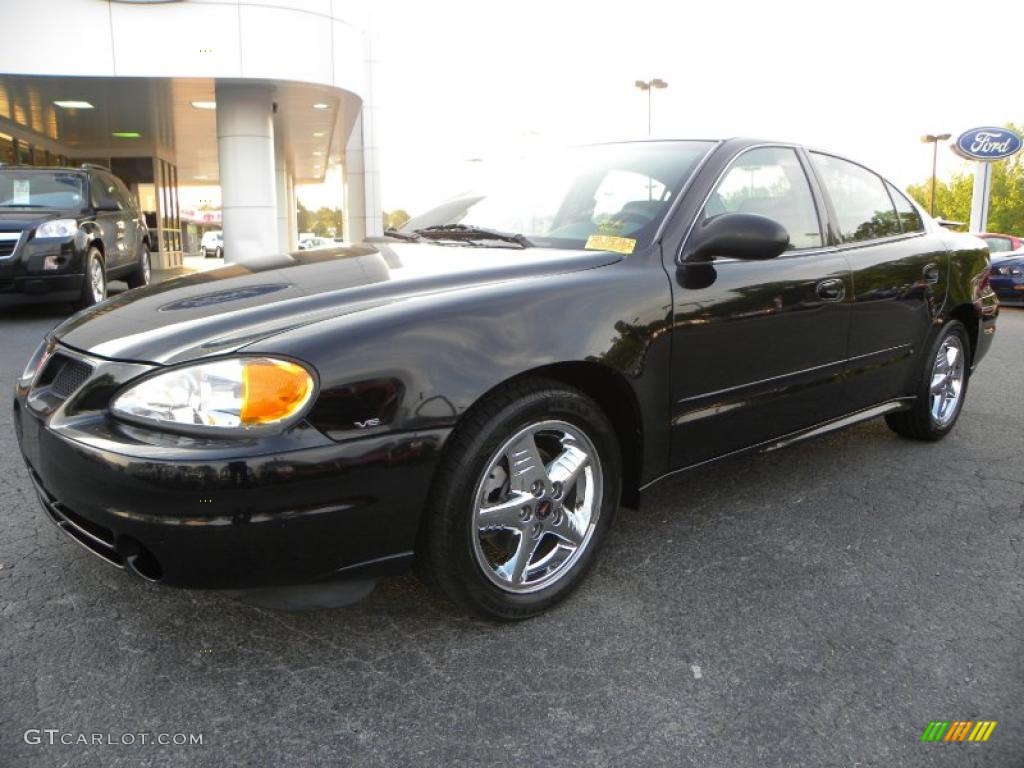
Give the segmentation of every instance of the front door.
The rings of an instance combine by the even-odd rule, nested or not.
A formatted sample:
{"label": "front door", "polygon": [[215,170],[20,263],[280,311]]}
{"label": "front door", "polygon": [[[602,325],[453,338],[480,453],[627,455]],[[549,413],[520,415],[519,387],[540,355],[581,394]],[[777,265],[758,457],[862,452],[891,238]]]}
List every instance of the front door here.
{"label": "front door", "polygon": [[842,396],[852,290],[849,267],[844,257],[825,241],[820,211],[807,176],[805,159],[793,147],[773,146],[747,149],[736,157],[710,193],[697,221],[727,212],[752,212],[771,217],[783,225],[790,234],[790,249],[779,257],[762,261],[743,261],[725,258],[677,267],[673,287],[672,466],[677,469],[776,438],[830,419],[848,410]]}
{"label": "front door", "polygon": [[128,224],[132,214],[126,210],[118,198],[117,185],[112,177],[105,173],[96,173],[92,176],[91,191],[93,205],[96,210],[96,221],[102,233],[107,271],[116,270],[125,266],[130,260],[129,252],[131,245],[130,238],[134,231]]}

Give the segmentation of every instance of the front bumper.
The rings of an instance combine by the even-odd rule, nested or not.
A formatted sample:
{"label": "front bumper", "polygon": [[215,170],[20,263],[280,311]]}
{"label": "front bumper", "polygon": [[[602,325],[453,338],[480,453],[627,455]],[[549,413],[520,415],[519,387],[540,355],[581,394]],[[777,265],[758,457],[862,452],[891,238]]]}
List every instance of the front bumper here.
{"label": "front bumper", "polygon": [[[83,252],[72,238],[64,240],[28,240],[17,247],[11,256],[0,260],[0,306],[7,306],[33,303],[75,301],[80,297],[83,283]],[[47,259],[56,259],[56,269],[48,270],[44,267]]]}
{"label": "front bumper", "polygon": [[0,306],[35,303],[73,301],[78,299],[81,295],[83,280],[83,274],[33,274],[8,277],[0,276]]}
{"label": "front bumper", "polygon": [[1024,305],[1024,278],[1018,277],[992,277],[990,280],[990,285],[992,289],[996,294],[1000,303],[1009,306],[1020,306]]}
{"label": "front bumper", "polygon": [[141,446],[132,442],[130,427],[123,430],[108,418],[76,430],[54,429],[34,413],[20,390],[13,409],[19,444],[48,517],[75,540],[106,561],[153,581],[175,586],[232,589],[311,583],[339,578],[376,576],[401,570],[411,558],[423,504],[447,430],[387,435],[338,443],[324,439],[317,445],[290,451],[263,453],[258,439],[239,449],[236,456],[213,458],[206,449]]}

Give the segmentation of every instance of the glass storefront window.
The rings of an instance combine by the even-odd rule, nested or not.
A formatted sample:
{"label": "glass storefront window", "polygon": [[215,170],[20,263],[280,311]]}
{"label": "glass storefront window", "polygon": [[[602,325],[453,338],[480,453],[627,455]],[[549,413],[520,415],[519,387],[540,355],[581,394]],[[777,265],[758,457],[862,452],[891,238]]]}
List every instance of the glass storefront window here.
{"label": "glass storefront window", "polygon": [[8,164],[12,164],[16,162],[16,157],[14,139],[9,135],[0,133],[0,163]]}

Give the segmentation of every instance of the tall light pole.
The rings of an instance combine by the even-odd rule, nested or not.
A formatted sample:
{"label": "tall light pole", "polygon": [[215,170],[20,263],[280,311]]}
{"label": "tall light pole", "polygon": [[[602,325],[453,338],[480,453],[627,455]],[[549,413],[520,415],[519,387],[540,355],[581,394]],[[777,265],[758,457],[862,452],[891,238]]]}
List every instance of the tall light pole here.
{"label": "tall light pole", "polygon": [[938,142],[949,140],[952,134],[946,133],[941,134],[927,134],[920,139],[924,143],[933,143],[933,156],[931,185],[930,208],[930,215],[934,217],[935,213],[936,183],[937,153]]}
{"label": "tall light pole", "polygon": [[668,86],[667,82],[659,78],[654,78],[648,81],[640,80],[635,80],[635,86],[639,89],[647,92],[648,98],[648,136],[650,136],[652,131],[652,109],[651,94],[654,89],[662,89]]}

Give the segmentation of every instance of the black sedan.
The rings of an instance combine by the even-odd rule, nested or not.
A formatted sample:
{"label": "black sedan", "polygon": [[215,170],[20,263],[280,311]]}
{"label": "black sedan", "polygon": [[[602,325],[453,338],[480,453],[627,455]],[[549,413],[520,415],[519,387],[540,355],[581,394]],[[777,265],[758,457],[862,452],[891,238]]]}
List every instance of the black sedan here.
{"label": "black sedan", "polygon": [[941,229],[898,189],[858,163],[792,144],[737,140],[622,143],[588,147],[518,167],[494,191],[447,203],[375,243],[253,260],[117,296],[70,319],[41,344],[19,380],[14,408],[20,444],[45,511],[62,530],[101,558],[147,579],[171,585],[238,589],[378,577],[414,563],[447,595],[475,611],[505,620],[533,616],[567,595],[589,570],[621,504],[634,505],[643,490],[664,477],[748,450],[768,450],[878,416],[908,439],[937,440],[951,431],[961,410],[971,374],[990,346],[999,305],[988,284],[989,255],[982,241]]}

